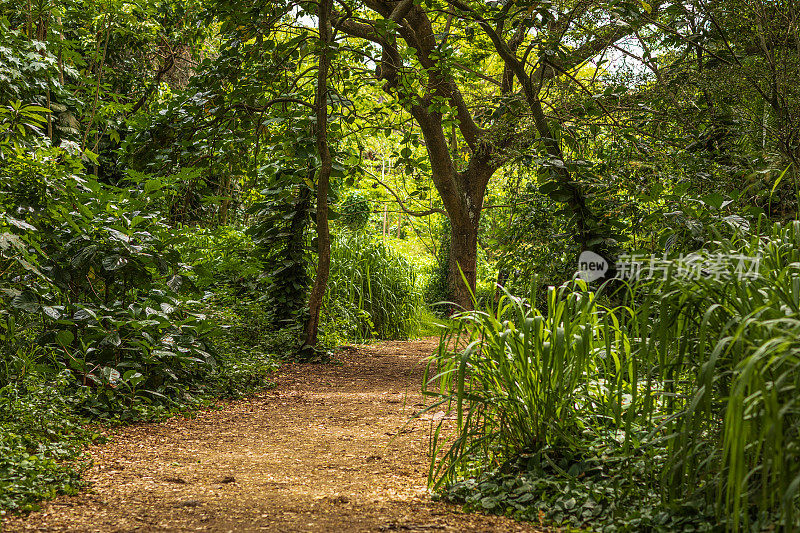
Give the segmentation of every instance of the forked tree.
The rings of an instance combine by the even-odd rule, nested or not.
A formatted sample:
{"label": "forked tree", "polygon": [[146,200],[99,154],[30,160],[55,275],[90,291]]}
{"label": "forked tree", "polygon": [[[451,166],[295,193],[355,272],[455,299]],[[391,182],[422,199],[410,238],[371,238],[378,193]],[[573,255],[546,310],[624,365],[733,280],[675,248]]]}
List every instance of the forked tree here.
{"label": "forked tree", "polygon": [[[588,0],[549,2],[534,0],[508,0],[499,3],[480,0],[337,0],[332,17],[333,27],[351,38],[369,42],[378,50],[376,74],[383,82],[382,89],[399,100],[421,130],[430,162],[431,178],[451,223],[450,288],[456,305],[471,308],[471,297],[461,277],[462,271],[470,287],[475,288],[478,231],[487,188],[495,172],[521,151],[538,151],[546,160],[553,184],[551,189],[575,217],[575,239],[586,249],[599,239],[602,230],[588,208],[568,155],[563,151],[546,110],[551,103],[543,96],[557,80],[579,83],[573,73],[580,66],[643,26],[658,13],[658,5],[628,2],[611,3]],[[465,64],[459,60],[459,48],[475,46],[474,40],[491,48],[483,51],[500,59],[502,73],[480,72],[480,66]],[[483,80],[495,87],[493,98],[476,103],[463,85],[466,78]]]}

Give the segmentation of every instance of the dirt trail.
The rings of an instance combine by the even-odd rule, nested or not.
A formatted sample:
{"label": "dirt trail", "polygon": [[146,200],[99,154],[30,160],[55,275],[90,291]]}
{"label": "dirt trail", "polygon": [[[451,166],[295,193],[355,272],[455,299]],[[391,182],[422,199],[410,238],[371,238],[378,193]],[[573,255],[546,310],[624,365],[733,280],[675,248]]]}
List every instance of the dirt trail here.
{"label": "dirt trail", "polygon": [[164,423],[139,425],[115,431],[111,442],[89,450],[95,464],[86,475],[93,488],[75,497],[63,496],[44,504],[41,512],[5,520],[5,531],[303,531],[326,532],[384,531],[534,531],[532,527],[499,517],[460,513],[456,506],[432,502],[425,489],[429,421],[417,420],[404,427],[409,415],[421,406],[420,385],[424,359],[435,348],[432,340],[354,347],[337,356],[343,365],[288,365],[278,373],[276,389],[228,405],[222,410],[203,411],[194,419],[177,418]]}

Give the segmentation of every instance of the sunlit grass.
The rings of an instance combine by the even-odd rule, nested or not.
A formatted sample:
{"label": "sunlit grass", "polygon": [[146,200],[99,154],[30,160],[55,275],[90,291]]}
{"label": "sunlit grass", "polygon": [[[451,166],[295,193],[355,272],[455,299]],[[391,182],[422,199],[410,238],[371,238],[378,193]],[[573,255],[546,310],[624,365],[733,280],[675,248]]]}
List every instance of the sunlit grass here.
{"label": "sunlit grass", "polygon": [[411,263],[385,245],[378,239],[363,233],[343,232],[334,238],[331,248],[331,271],[324,303],[325,321],[324,327],[328,335],[336,336],[338,341],[350,341],[361,342],[371,338],[392,339],[405,339],[414,334],[418,327],[418,314],[421,304],[420,293],[416,286],[416,273]]}
{"label": "sunlit grass", "polygon": [[623,457],[649,457],[650,472],[634,474],[656,491],[667,505],[706,505],[730,530],[781,524],[789,530],[797,525],[800,478],[800,221],[788,227],[773,226],[766,236],[737,237],[714,245],[713,253],[761,256],[760,268],[751,279],[707,275],[692,279],[676,276],[676,263],[660,277],[630,285],[606,298],[610,285],[593,292],[580,280],[547,290],[545,313],[529,306],[535,295],[522,299],[506,293],[495,307],[462,313],[445,333],[426,374],[426,393],[435,399],[434,408],[450,407],[456,415],[457,438],[447,441],[434,432],[430,482],[438,487],[479,471],[526,457],[588,457],[601,441],[607,453]]}

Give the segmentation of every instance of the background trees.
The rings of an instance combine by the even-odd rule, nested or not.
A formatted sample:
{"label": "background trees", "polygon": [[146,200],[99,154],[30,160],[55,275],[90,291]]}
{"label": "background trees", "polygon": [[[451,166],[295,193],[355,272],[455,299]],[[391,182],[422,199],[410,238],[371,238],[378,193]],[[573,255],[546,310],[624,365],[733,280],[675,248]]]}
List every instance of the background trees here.
{"label": "background trees", "polygon": [[[539,153],[553,179],[549,192],[565,200],[576,221],[576,240],[584,247],[597,244],[603,233],[590,211],[579,185],[570,177],[572,172],[550,120],[545,115],[541,95],[551,89],[550,81],[562,75],[587,90],[569,71],[598,55],[635,30],[638,20],[622,27],[614,22],[603,25],[605,4],[552,5],[524,2],[490,3],[485,2],[365,2],[366,11],[361,15],[355,6],[347,6],[334,20],[334,25],[349,36],[370,42],[380,47],[380,58],[374,57],[377,77],[384,81],[383,90],[395,97],[413,118],[424,137],[432,179],[451,224],[450,283],[455,302],[464,307],[470,306],[469,290],[460,282],[459,266],[471,288],[475,289],[477,242],[483,201],[490,181],[497,170],[523,153]],[[477,73],[480,80],[492,85],[465,97],[464,88]],[[475,61],[474,38],[483,50],[493,50]],[[627,6],[623,14],[634,20],[640,13]]]}
{"label": "background trees", "polygon": [[[310,279],[324,280],[328,205],[361,194],[367,225],[407,254],[411,249],[428,271],[419,277],[431,298],[472,306],[471,291],[486,300],[494,282],[525,285],[535,271],[555,283],[570,277],[575,256],[587,247],[612,255],[624,249],[658,252],[696,249],[715,236],[747,226],[761,213],[778,220],[796,213],[797,139],[797,9],[792,3],[689,2],[675,3],[511,2],[342,0],[331,6],[330,35],[320,34],[317,2],[174,2],[102,3],[42,0],[18,12],[3,3],[2,100],[4,170],[9,236],[47,218],[36,210],[62,205],[72,195],[121,188],[146,200],[138,212],[157,212],[165,228],[237,226],[246,233],[261,266],[251,285],[274,311],[274,325],[309,323],[307,338],[314,345],[315,322],[325,283],[311,287]],[[184,274],[197,283],[203,276],[202,265]],[[77,207],[86,220],[96,216]]]}

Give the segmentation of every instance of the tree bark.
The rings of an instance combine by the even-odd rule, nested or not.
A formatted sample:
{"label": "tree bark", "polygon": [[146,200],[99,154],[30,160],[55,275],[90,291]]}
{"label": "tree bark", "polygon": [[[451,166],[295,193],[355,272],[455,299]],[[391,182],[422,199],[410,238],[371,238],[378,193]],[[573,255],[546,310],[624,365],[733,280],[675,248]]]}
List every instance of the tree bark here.
{"label": "tree bark", "polygon": [[330,47],[331,35],[330,16],[332,4],[331,0],[320,0],[318,17],[319,27],[319,37],[322,43],[319,59],[316,95],[316,143],[320,164],[317,187],[317,206],[316,217],[318,240],[318,262],[315,282],[309,300],[309,317],[305,330],[305,346],[316,348],[318,341],[319,318],[330,270],[330,238],[328,222],[328,192],[332,163],[327,136],[327,81],[330,64]]}
{"label": "tree bark", "polygon": [[451,245],[449,271],[449,288],[455,304],[462,309],[473,309],[473,302],[470,291],[474,292],[476,286],[477,256],[477,226],[471,223],[463,224],[451,220]]}

